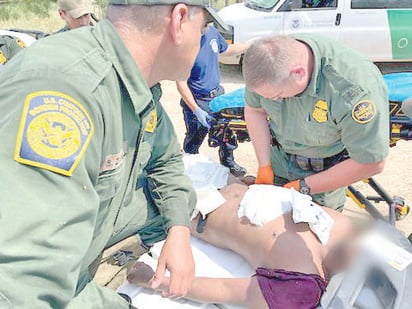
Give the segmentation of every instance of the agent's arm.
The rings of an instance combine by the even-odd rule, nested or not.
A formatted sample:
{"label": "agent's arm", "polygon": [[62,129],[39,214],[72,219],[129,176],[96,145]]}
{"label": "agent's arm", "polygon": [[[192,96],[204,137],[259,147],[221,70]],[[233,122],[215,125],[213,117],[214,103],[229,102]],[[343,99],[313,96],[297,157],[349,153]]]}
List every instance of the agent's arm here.
{"label": "agent's arm", "polygon": [[273,184],[274,180],[274,173],[272,169],[271,161],[270,157],[271,141],[271,136],[267,119],[267,115],[266,111],[262,108],[254,108],[247,105],[245,107],[245,118],[247,125],[248,132],[252,142],[258,162],[258,168],[256,180],[256,184]]}
{"label": "agent's arm", "polygon": [[176,81],[176,83],[177,89],[186,105],[192,110],[193,113],[198,107],[199,107],[188,85],[187,80],[185,81]]}
{"label": "agent's arm", "polygon": [[200,107],[199,107],[187,83],[187,81],[178,81],[176,82],[177,88],[178,90],[181,95],[183,100],[185,103],[192,111],[196,116],[199,121],[202,125],[203,126],[207,128],[211,128],[209,122],[213,117],[208,114],[209,113],[205,111]]}
{"label": "agent's arm", "polygon": [[[55,78],[40,81],[36,76],[37,71],[30,77],[30,72],[26,71],[15,77],[14,85],[7,86],[0,94],[0,105],[9,107],[7,116],[0,117],[0,124],[8,128],[0,133],[3,146],[0,150],[0,166],[2,173],[2,184],[0,188],[0,279],[0,303],[16,308],[88,308],[92,307],[129,308],[128,303],[113,290],[99,286],[90,280],[87,267],[104,248],[105,241],[94,239],[99,236],[96,223],[104,218],[98,218],[99,208],[103,203],[95,189],[100,166],[103,135],[103,120],[97,107],[89,108],[85,98],[80,95],[78,90],[61,80],[57,82]],[[70,118],[67,113],[49,107],[60,100],[64,101],[67,111],[76,111],[76,117]],[[61,175],[61,169],[68,168],[65,163],[72,164],[73,159],[78,163],[69,176]],[[16,162],[13,157],[18,154],[31,162]],[[24,124],[33,123],[38,125],[22,127],[23,131],[18,132],[19,123]],[[81,142],[72,141],[79,135],[84,136]],[[28,151],[29,144],[36,149],[37,153]],[[57,146],[52,153],[47,143]],[[67,160],[63,161],[58,158],[65,154]],[[52,88],[53,92],[37,91]],[[27,104],[28,110],[23,110],[23,104]],[[95,130],[94,135],[90,129],[92,124]],[[84,141],[89,138],[91,142],[87,145]],[[39,108],[44,108],[43,113],[38,113]],[[72,152],[82,150],[75,156]],[[59,132],[68,128],[66,133]],[[54,167],[55,171],[47,170]],[[54,120],[53,126],[49,124]]]}
{"label": "agent's arm", "polygon": [[230,56],[234,56],[239,55],[245,53],[248,48],[249,48],[253,41],[247,41],[243,43],[237,43],[228,45],[226,51],[222,52],[220,55],[225,57]]}
{"label": "agent's arm", "polygon": [[179,144],[171,122],[160,103],[156,106],[158,122],[155,131],[155,141],[153,147],[151,158],[147,167],[148,181],[152,197],[161,214],[164,224],[164,228],[168,235],[160,257],[153,285],[154,289],[160,284],[167,268],[171,274],[171,283],[168,291],[163,291],[163,295],[167,297],[180,297],[186,295],[189,288],[194,277],[194,263],[190,243],[190,232],[189,227],[191,214],[194,208],[196,202],[196,198],[188,177],[184,175],[184,167]]}
{"label": "agent's arm", "polygon": [[371,163],[361,163],[352,159],[348,159],[336,165],[325,171],[306,177],[305,180],[306,184],[311,188],[311,194],[314,194],[329,191],[344,187],[356,182],[373,176],[382,172],[385,164],[385,160]]}

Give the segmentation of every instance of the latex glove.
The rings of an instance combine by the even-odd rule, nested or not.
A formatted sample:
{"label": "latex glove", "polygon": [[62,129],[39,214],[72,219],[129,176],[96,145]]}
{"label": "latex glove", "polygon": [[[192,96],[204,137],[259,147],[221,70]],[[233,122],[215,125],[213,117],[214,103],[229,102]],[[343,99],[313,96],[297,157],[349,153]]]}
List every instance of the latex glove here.
{"label": "latex glove", "polygon": [[153,278],[151,285],[153,289],[159,288],[165,280],[165,274],[166,268],[170,273],[170,280],[169,289],[162,291],[162,297],[177,298],[184,297],[187,293],[192,284],[194,277],[195,270],[193,257],[190,242],[190,229],[184,226],[174,226],[169,229],[167,237],[162,249],[158,262],[157,269]]}
{"label": "latex glove", "polygon": [[282,186],[285,188],[291,189],[291,188],[295,189],[295,191],[299,192],[300,186],[300,181],[299,179],[288,183]]}
{"label": "latex glove", "polygon": [[209,129],[210,129],[210,125],[208,121],[212,120],[214,118],[211,116],[205,111],[198,106],[194,111],[194,113],[196,116],[198,120],[202,125],[203,126]]}
{"label": "latex glove", "polygon": [[274,183],[274,173],[271,164],[268,164],[268,165],[261,167],[258,168],[257,176],[256,179],[255,183],[258,184],[264,184],[273,185]]}

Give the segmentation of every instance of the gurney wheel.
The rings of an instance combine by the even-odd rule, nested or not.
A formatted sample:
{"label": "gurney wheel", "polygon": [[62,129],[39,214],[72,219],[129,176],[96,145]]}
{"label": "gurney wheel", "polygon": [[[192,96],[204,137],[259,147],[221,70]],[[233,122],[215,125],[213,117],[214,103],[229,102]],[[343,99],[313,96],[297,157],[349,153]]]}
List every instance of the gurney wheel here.
{"label": "gurney wheel", "polygon": [[407,205],[406,204],[402,205],[396,204],[395,207],[395,217],[397,221],[404,219],[408,214],[410,210],[410,207]]}

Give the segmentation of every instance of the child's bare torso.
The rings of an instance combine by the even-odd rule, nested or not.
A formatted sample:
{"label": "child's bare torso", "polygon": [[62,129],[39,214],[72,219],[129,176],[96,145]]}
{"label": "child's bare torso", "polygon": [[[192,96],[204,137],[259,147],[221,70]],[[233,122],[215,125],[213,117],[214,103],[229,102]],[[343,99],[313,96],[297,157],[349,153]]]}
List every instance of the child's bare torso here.
{"label": "child's bare torso", "polygon": [[324,278],[323,261],[330,247],[337,243],[344,234],[341,230],[341,224],[345,224],[345,219],[342,215],[331,210],[325,209],[335,220],[330,239],[326,246],[322,245],[311,231],[306,223],[294,224],[291,213],[285,214],[269,222],[262,227],[251,224],[247,218],[238,218],[237,211],[241,200],[247,189],[247,185],[233,184],[222,189],[221,193],[226,200],[224,204],[208,216],[205,232],[201,234],[193,233],[198,237],[220,247],[231,249],[242,256],[255,268],[262,267],[272,269],[281,269],[306,273],[320,274]]}

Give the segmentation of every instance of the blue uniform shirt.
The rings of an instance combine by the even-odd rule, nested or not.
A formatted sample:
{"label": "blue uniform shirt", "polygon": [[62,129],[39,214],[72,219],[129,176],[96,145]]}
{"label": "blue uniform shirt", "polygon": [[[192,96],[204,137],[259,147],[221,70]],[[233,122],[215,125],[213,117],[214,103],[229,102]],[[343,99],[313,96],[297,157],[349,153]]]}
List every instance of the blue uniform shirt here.
{"label": "blue uniform shirt", "polygon": [[191,72],[188,84],[194,96],[200,96],[209,94],[209,92],[217,88],[220,84],[220,73],[218,60],[219,54],[227,50],[228,45],[224,38],[220,34],[215,27],[209,26],[205,34],[202,36],[200,49]]}

